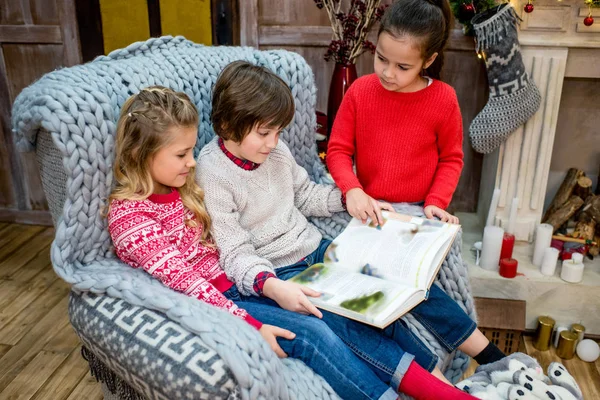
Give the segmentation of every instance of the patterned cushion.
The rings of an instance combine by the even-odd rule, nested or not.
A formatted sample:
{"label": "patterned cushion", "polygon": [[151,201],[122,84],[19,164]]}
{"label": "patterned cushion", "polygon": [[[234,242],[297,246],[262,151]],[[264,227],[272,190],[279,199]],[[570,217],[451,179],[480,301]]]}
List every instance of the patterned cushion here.
{"label": "patterned cushion", "polygon": [[216,352],[203,342],[200,338],[169,319],[162,313],[132,305],[122,300],[90,293],[80,294],[72,292],[70,297],[69,312],[74,329],[86,347],[108,367],[127,382],[142,396],[152,399],[231,399],[237,396],[237,384],[230,370]]}

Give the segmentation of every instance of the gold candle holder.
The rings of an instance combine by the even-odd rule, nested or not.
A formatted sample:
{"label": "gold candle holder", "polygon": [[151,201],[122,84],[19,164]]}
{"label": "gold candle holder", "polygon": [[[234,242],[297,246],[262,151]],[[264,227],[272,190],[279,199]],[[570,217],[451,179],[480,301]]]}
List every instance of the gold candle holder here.
{"label": "gold candle holder", "polygon": [[571,327],[571,332],[575,333],[578,337],[577,339],[577,343],[584,339],[585,327],[581,324],[572,324]]}
{"label": "gold candle holder", "polygon": [[536,349],[542,351],[548,350],[555,321],[554,319],[548,316],[540,316],[538,319],[538,323],[535,338],[533,344]]}
{"label": "gold candle holder", "polygon": [[574,357],[575,351],[575,347],[578,337],[576,333],[568,331],[562,331],[560,334],[559,341],[556,353],[560,358],[565,359],[570,359]]}

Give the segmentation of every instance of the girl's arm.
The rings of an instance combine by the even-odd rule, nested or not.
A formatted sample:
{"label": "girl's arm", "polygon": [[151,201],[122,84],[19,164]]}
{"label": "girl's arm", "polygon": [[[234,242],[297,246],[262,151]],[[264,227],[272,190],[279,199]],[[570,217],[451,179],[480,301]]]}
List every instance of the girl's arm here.
{"label": "girl's arm", "polygon": [[326,158],[328,168],[335,182],[345,195],[350,189],[357,188],[363,188],[353,170],[353,159],[356,150],[355,146],[356,140],[356,106],[353,95],[352,85],[344,97],[337,113],[330,137],[328,147]]}
{"label": "girl's arm", "polygon": [[438,128],[437,140],[439,159],[437,168],[432,185],[425,200],[425,207],[432,205],[445,210],[448,206],[456,189],[461,173],[464,164],[462,147],[463,143],[463,133],[462,118],[456,95],[453,90],[452,102],[451,100],[448,111],[442,114],[444,116]]}
{"label": "girl's arm", "polygon": [[[201,271],[193,269],[167,235],[161,224],[143,212],[133,211],[129,213],[118,213],[118,217],[114,217],[115,213],[109,214],[109,230],[114,243],[117,256],[126,263],[135,268],[142,268],[165,285],[189,296],[197,298],[207,303],[225,310],[232,314],[241,318],[257,329],[261,328],[262,324],[251,316],[244,310],[239,308],[210,283],[204,277]],[[117,233],[117,227],[127,225],[127,230]]]}

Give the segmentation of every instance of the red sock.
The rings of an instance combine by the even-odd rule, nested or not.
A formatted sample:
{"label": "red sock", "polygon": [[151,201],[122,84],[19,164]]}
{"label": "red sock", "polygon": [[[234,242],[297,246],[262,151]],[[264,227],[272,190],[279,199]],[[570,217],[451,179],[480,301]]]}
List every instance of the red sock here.
{"label": "red sock", "polygon": [[442,381],[420,366],[414,361],[412,361],[400,384],[398,391],[409,395],[418,400],[471,400],[476,398]]}

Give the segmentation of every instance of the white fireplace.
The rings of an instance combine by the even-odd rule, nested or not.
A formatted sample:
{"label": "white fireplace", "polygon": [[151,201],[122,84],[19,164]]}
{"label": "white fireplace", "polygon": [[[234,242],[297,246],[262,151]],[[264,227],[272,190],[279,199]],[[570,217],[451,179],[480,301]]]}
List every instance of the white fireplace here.
{"label": "white fireplace", "polygon": [[[526,69],[540,90],[542,101],[538,112],[525,124],[509,136],[508,140],[498,149],[484,158],[477,214],[458,214],[463,225],[463,254],[468,266],[474,296],[525,300],[527,304],[526,329],[535,329],[537,317],[548,314],[564,326],[581,321],[589,333],[600,335],[600,259],[587,261],[583,281],[578,284],[570,284],[560,279],[557,272],[553,277],[545,277],[531,262],[533,233],[542,216],[544,208],[548,203],[562,179],[571,165],[565,166],[564,171],[551,173],[553,154],[560,154],[561,148],[552,149],[556,143],[569,143],[571,132],[566,131],[566,137],[556,141],[557,126],[561,125],[559,118],[578,118],[560,110],[564,84],[570,85],[574,78],[589,79],[596,89],[600,87],[600,9],[593,9],[594,25],[585,27],[583,21],[589,10],[582,0],[535,0],[532,14],[523,13],[524,0],[511,2],[523,20],[520,27],[519,38]],[[524,275],[511,279],[502,278],[496,271],[487,271],[475,265],[475,255],[471,249],[474,242],[481,240],[483,226],[487,216],[494,188],[499,188],[501,194],[494,223],[503,227],[507,225],[510,206],[514,197],[519,199],[516,229],[517,242],[514,256],[519,262],[519,272]],[[589,176],[595,181],[600,159],[600,115],[595,115],[580,152],[595,159],[594,176]],[[600,91],[589,90],[585,102],[600,103]],[[579,161],[576,155],[572,157],[575,165]]]}
{"label": "white fireplace", "polygon": [[[517,240],[531,241],[535,227],[540,221],[546,201],[552,156],[564,78],[600,78],[600,9],[592,9],[596,22],[590,27],[583,26],[583,18],[588,14],[588,7],[580,0],[536,0],[534,11],[529,14],[522,11],[526,1],[511,2],[523,20],[520,27],[519,39],[526,69],[537,85],[542,96],[542,103],[537,113],[525,124],[509,136],[508,140],[496,151],[484,157],[480,191],[478,213],[482,221],[487,216],[493,191],[499,187],[501,195],[496,212],[496,225],[506,226],[511,202],[514,197],[519,198],[518,216],[515,231]],[[600,154],[600,127],[596,127],[598,142],[587,143],[586,146],[598,146],[596,151]],[[600,93],[594,101],[600,101]],[[587,148],[587,154],[595,150]],[[550,180],[555,184],[557,178]]]}

